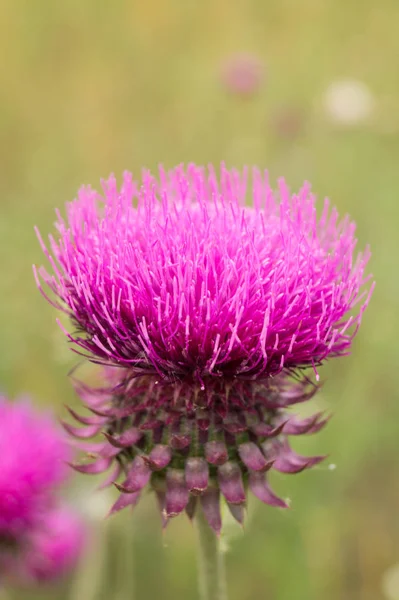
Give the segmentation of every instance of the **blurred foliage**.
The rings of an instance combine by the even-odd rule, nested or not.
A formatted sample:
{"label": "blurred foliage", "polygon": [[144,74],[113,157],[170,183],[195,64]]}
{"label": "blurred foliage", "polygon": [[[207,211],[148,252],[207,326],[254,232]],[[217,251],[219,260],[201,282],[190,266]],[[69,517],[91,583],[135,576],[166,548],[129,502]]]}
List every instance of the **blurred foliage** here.
{"label": "blurred foliage", "polygon": [[[269,169],[273,180],[283,174],[294,189],[307,178],[320,198],[327,194],[343,213],[349,211],[358,223],[360,245],[371,243],[377,287],[351,358],[335,361],[321,371],[325,383],[316,403],[334,411],[334,417],[325,432],[296,444],[305,453],[326,451],[337,468],[330,471],[327,464],[297,477],[274,477],[277,490],[292,500],[292,510],[283,513],[251,501],[245,536],[239,533],[231,543],[227,559],[231,600],[336,600],[375,600],[380,597],[383,573],[399,559],[399,478],[398,469],[399,405],[395,371],[398,365],[399,281],[397,275],[399,202],[399,69],[398,0],[301,0],[177,0],[53,1],[3,0],[0,4],[0,153],[1,163],[0,258],[2,269],[0,284],[0,386],[11,395],[27,391],[40,403],[52,404],[61,415],[63,402],[76,403],[66,373],[77,361],[56,325],[54,311],[37,294],[30,266],[43,260],[32,228],[35,223],[44,232],[50,230],[54,208],[73,198],[80,185],[123,170],[193,161],[201,163],[225,161],[231,167],[254,163]],[[152,497],[135,511],[97,525],[99,535],[105,540],[107,555],[99,557],[97,539],[83,571],[103,583],[96,592],[83,591],[76,579],[56,589],[18,592],[17,598],[106,598],[196,598],[195,535],[188,521],[178,518],[163,535]],[[323,93],[332,80],[352,77],[366,83],[375,95],[376,107],[371,119],[355,127],[341,127],[329,120],[323,109]],[[220,68],[227,56],[240,51],[255,53],[266,67],[260,91],[248,98],[236,97],[221,85]],[[281,111],[300,116],[300,127],[281,132]],[[134,571],[136,592],[124,593],[123,582]],[[127,563],[129,539],[132,547],[131,569]]]}

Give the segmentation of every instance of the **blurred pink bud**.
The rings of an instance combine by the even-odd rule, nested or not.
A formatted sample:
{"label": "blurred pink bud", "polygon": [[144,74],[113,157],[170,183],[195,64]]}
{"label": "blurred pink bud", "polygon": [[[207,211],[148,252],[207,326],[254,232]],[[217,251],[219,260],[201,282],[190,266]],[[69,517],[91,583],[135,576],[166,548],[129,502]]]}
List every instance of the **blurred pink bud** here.
{"label": "blurred pink bud", "polygon": [[239,53],[231,56],[224,61],[221,67],[221,79],[224,86],[229,92],[242,96],[250,96],[257,92],[262,84],[264,67],[262,62],[256,55],[248,53]]}
{"label": "blurred pink bud", "polygon": [[81,518],[70,507],[60,506],[48,513],[40,526],[33,530],[26,541],[25,550],[18,556],[15,566],[14,574],[25,584],[50,582],[58,579],[68,574],[77,564],[84,548],[87,533]]}

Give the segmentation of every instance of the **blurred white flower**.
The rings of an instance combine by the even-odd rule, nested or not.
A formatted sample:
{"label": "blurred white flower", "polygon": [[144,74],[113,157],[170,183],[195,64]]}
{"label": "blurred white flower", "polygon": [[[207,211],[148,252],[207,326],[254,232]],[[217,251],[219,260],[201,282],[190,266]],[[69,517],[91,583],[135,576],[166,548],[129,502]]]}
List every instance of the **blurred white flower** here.
{"label": "blurred white flower", "polygon": [[388,600],[399,600],[399,564],[395,564],[386,571],[385,572],[382,578],[382,590],[384,597]]}
{"label": "blurred white flower", "polygon": [[373,95],[368,87],[363,82],[349,79],[347,80],[335,81],[330,84],[326,91],[324,101],[325,110],[331,120],[346,125],[357,124],[363,122],[369,118],[373,111],[375,102]]}

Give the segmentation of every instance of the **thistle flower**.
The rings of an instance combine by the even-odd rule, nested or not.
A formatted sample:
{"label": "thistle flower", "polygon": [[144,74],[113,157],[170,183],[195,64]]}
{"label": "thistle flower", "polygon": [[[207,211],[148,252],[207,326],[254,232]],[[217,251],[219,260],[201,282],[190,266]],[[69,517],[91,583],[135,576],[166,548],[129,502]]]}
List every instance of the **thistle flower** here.
{"label": "thistle flower", "polygon": [[56,491],[58,487],[66,478],[69,472],[66,462],[71,460],[70,447],[62,431],[56,425],[50,415],[40,413],[34,409],[28,399],[21,399],[11,402],[1,395],[0,400],[0,573],[8,579],[28,582],[55,578],[72,565],[73,557],[78,555],[78,548],[83,535],[80,521],[69,509],[57,507]]}
{"label": "thistle flower", "polygon": [[27,399],[21,399],[10,403],[4,396],[0,396],[0,544],[14,545],[21,534],[37,520],[53,501],[54,490],[68,475],[67,461],[71,460],[69,445],[65,439],[62,431],[57,428],[50,416],[35,411]]}
{"label": "thistle flower", "polygon": [[[166,173],[161,168],[158,180],[146,171],[138,184],[126,172],[120,191],[113,177],[103,183],[103,196],[86,186],[67,208],[67,222],[57,213],[58,240],[50,236],[50,252],[39,237],[54,274],[41,269],[36,274],[38,285],[45,296],[40,277],[56,297],[51,302],[70,316],[75,327],[74,333],[65,332],[77,351],[103,365],[118,367],[112,381],[95,390],[78,382],[77,388],[92,417],[70,412],[84,428],[65,425],[69,432],[82,440],[82,447],[98,456],[95,462],[75,466],[84,473],[100,473],[113,467],[106,482],[115,482],[121,494],[112,511],[135,504],[147,483],[156,491],[164,520],[185,510],[192,517],[198,500],[211,527],[218,533],[221,527],[219,497],[223,495],[234,517],[242,523],[247,487],[266,504],[282,507],[286,504],[271,491],[265,474],[271,469],[292,474],[317,464],[323,457],[302,457],[292,451],[287,437],[319,431],[328,419],[320,413],[303,420],[289,411],[291,406],[309,399],[318,388],[303,371],[308,367],[317,374],[317,367],[328,358],[347,354],[370,297],[365,272],[369,251],[355,256],[355,226],[347,217],[340,221],[326,199],[320,218],[316,216],[315,199],[307,183],[293,196],[282,179],[276,194],[270,188],[266,174],[252,169],[252,189],[247,184],[248,174],[221,168],[219,179],[211,167],[205,169],[192,165]],[[105,442],[85,441],[101,432],[105,435]]]}
{"label": "thistle flower", "polygon": [[27,533],[23,549],[9,565],[8,572],[12,579],[22,582],[26,585],[37,583],[48,583],[61,578],[71,571],[76,565],[82,553],[84,546],[86,534],[82,520],[74,510],[66,505],[62,505],[54,508],[47,513],[36,527]]}

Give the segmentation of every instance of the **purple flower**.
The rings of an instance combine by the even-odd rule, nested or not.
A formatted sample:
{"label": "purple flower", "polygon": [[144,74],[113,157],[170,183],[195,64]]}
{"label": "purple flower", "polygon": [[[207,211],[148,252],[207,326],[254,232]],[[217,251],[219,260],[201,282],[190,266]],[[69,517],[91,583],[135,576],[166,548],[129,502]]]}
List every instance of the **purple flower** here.
{"label": "purple flower", "polygon": [[50,416],[36,411],[26,398],[11,402],[4,397],[0,397],[0,548],[3,540],[13,545],[15,539],[38,519],[38,515],[43,513],[53,501],[54,488],[60,484],[68,475],[66,461],[71,460],[70,448],[62,432],[55,424]]}
{"label": "purple flower", "polygon": [[37,583],[47,583],[58,579],[69,573],[76,565],[83,551],[86,535],[85,527],[81,519],[70,507],[62,506],[53,509],[46,514],[40,524],[30,531],[26,537],[23,550],[14,560],[10,562],[8,571],[12,579],[20,581],[26,585]]}
{"label": "purple flower", "polygon": [[26,398],[11,402],[0,396],[0,574],[8,580],[28,583],[56,578],[71,568],[79,554],[84,534],[81,521],[70,509],[58,507],[57,490],[70,473],[66,463],[72,456],[69,443],[61,429],[57,427],[50,415],[37,412]]}
{"label": "purple flower", "polygon": [[108,442],[82,445],[99,456],[96,462],[75,467],[90,474],[105,471],[115,463],[110,482],[125,472],[125,479],[118,486],[122,493],[113,510],[136,502],[141,491],[149,482],[157,493],[165,519],[185,509],[192,516],[198,495],[211,527],[220,531],[219,494],[224,496],[237,520],[242,521],[246,487],[267,504],[285,506],[271,491],[264,474],[271,468],[293,474],[322,460],[297,456],[288,445],[287,436],[318,431],[327,421],[321,414],[302,420],[289,412],[289,407],[312,396],[317,388],[302,371],[306,366],[315,370],[328,357],[347,355],[370,297],[365,270],[370,252],[355,255],[355,226],[347,217],[341,220],[326,200],[320,216],[316,215],[315,199],[306,183],[297,195],[291,195],[282,179],[277,192],[271,190],[266,174],[252,169],[252,186],[247,185],[248,174],[222,168],[218,178],[213,170],[192,165],[165,173],[161,168],[158,180],[145,171],[139,184],[126,172],[120,191],[113,177],[103,183],[103,196],[86,186],[67,208],[67,222],[57,213],[58,241],[50,236],[51,252],[40,242],[53,270],[49,275],[42,267],[36,275],[42,293],[39,275],[56,297],[52,302],[71,317],[75,331],[66,334],[77,350],[100,364],[118,367],[112,381],[95,391],[79,383],[77,389],[94,416],[72,415],[85,426],[81,429],[67,425],[68,431],[79,438],[88,438],[104,430]]}
{"label": "purple flower", "polygon": [[242,97],[248,97],[257,92],[262,82],[264,67],[261,61],[256,55],[249,53],[240,53],[232,55],[222,63],[221,76],[222,82],[227,90],[232,93]]}

